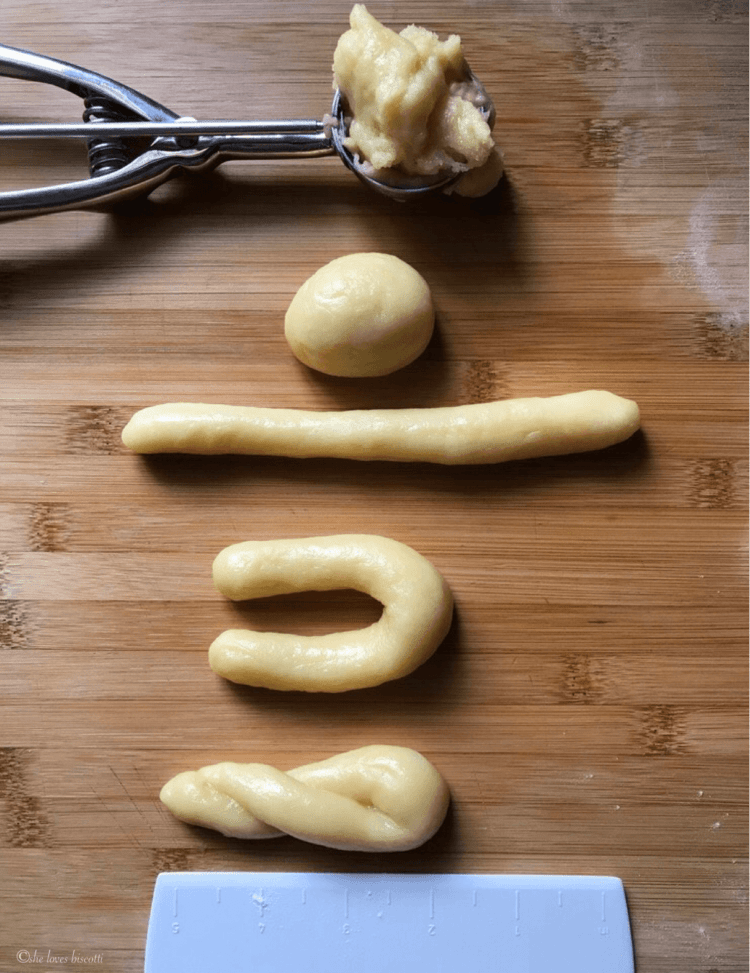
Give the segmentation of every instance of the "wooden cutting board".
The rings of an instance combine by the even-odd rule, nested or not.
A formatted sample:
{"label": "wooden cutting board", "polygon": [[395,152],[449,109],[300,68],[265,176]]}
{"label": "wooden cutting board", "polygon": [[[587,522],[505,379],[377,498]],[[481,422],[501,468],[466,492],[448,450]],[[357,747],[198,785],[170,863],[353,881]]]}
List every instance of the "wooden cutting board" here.
{"label": "wooden cutting board", "polygon": [[[4,224],[0,228],[0,550],[2,697],[0,736],[0,966],[6,971],[88,966],[109,973],[140,971],[153,881],[160,870],[220,869],[614,874],[628,891],[639,973],[738,973],[747,969],[747,570],[747,3],[725,0],[429,3],[371,6],[391,27],[413,22],[462,36],[466,55],[495,100],[508,175],[494,195],[476,203],[440,197],[412,209],[379,199],[335,160],[227,164],[211,175],[179,179],[117,215],[69,213]],[[4,1],[1,40],[107,73],[184,114],[205,118],[320,118],[329,106],[332,51],[348,20],[348,3],[171,0],[106,4]],[[121,447],[120,428],[142,406],[177,399],[324,409],[445,405],[590,388],[606,388],[639,401],[644,429],[625,444],[598,453],[477,468],[258,458],[137,458]],[[208,670],[206,649],[217,633],[233,626],[316,633],[369,624],[380,611],[368,597],[347,592],[229,605],[211,586],[211,560],[237,540],[347,532],[381,533],[416,547],[442,571],[456,596],[456,623],[437,654],[412,676],[381,688],[331,697],[276,693],[231,686]],[[175,822],[157,800],[162,783],[177,772],[224,759],[266,762],[285,769],[374,741],[416,747],[440,768],[453,789],[452,811],[437,837],[416,852],[380,857],[333,852],[288,838],[245,844]],[[339,380],[313,373],[294,360],[283,338],[283,313],[301,281],[334,256],[367,249],[394,253],[420,270],[432,287],[438,314],[436,336],[418,362],[384,380]],[[0,144],[0,191],[83,176],[81,147],[21,142]],[[2,117],[11,120],[77,120],[81,102],[58,89],[2,79]]]}

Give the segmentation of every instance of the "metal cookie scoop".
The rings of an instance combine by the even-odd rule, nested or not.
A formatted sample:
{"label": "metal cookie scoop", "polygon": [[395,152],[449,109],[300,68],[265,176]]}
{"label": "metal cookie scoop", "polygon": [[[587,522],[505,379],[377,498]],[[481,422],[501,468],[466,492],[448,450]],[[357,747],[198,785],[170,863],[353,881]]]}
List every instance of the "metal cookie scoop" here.
{"label": "metal cookie scoop", "polygon": [[[18,218],[68,210],[101,209],[121,200],[144,195],[184,170],[203,171],[229,160],[276,159],[336,155],[365,183],[382,194],[401,201],[448,188],[459,178],[453,174],[385,182],[373,175],[363,161],[344,146],[349,119],[344,99],[336,90],[329,120],[235,121],[201,121],[181,116],[129,87],[92,71],[52,58],[0,44],[0,76],[53,84],[84,99],[83,123],[57,123],[0,124],[0,138],[83,138],[87,140],[90,178],[53,186],[0,193],[0,219]],[[467,66],[467,77],[480,93],[480,110],[491,125],[494,117],[493,104]]]}

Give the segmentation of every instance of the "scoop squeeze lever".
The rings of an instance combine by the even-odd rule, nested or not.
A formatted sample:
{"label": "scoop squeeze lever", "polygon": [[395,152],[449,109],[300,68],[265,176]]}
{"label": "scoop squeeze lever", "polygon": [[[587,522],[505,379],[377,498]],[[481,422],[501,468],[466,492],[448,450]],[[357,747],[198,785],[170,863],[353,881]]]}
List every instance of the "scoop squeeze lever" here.
{"label": "scoop squeeze lever", "polygon": [[[392,185],[369,174],[361,159],[344,145],[350,119],[344,99],[336,89],[329,117],[319,120],[239,121],[201,121],[176,113],[135,90],[105,76],[64,61],[0,44],[0,76],[52,84],[84,99],[83,123],[0,123],[0,139],[87,139],[90,178],[48,187],[37,187],[0,193],[0,219],[20,218],[68,210],[101,209],[128,198],[148,195],[154,188],[183,171],[207,171],[228,160],[290,159],[336,155],[367,185],[384,195],[402,201],[450,187],[458,178],[455,174],[431,176]],[[494,110],[488,96],[481,110],[489,122]],[[482,90],[467,65],[467,77]]]}

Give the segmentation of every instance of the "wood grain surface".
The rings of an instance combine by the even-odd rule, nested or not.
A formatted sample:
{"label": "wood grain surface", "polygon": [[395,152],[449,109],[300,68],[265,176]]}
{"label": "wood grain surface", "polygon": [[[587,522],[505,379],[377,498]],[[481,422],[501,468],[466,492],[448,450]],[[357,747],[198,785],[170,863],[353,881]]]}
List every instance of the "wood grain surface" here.
{"label": "wood grain surface", "polygon": [[[627,886],[638,973],[740,973],[747,969],[747,3],[740,0],[495,0],[370,4],[372,13],[396,28],[412,22],[460,35],[471,64],[495,100],[507,174],[497,191],[479,202],[441,198],[408,208],[374,196],[335,160],[227,164],[209,175],[176,180],[115,214],[65,213],[0,225],[0,654],[0,971],[17,973],[33,958],[88,956],[102,973],[140,971],[153,883],[159,871],[213,869],[613,874]],[[202,118],[321,118],[330,103],[332,53],[351,8],[347,2],[144,0],[2,2],[2,42],[62,58],[119,79],[179,112]],[[644,429],[625,444],[597,453],[476,468],[260,458],[135,457],[122,448],[119,431],[135,409],[175,399],[323,409],[445,405],[590,388],[602,387],[639,401]],[[208,670],[206,649],[216,633],[234,626],[315,633],[368,624],[380,614],[376,603],[356,593],[310,594],[230,606],[211,586],[211,562],[222,547],[241,540],[359,531],[388,535],[415,547],[442,571],[456,596],[456,623],[437,654],[412,676],[376,689],[334,696],[274,693],[229,685]],[[334,852],[290,839],[246,844],[176,822],[158,802],[159,787],[174,773],[227,758],[288,768],[375,741],[415,747],[438,765],[453,789],[452,811],[438,836],[418,851],[381,857]],[[385,380],[334,380],[306,370],[283,340],[283,314],[301,281],[336,255],[368,249],[395,253],[427,277],[438,311],[437,334],[420,360]],[[81,147],[55,143],[0,144],[0,191],[85,176]],[[0,79],[4,120],[77,120],[81,102],[51,87]]]}

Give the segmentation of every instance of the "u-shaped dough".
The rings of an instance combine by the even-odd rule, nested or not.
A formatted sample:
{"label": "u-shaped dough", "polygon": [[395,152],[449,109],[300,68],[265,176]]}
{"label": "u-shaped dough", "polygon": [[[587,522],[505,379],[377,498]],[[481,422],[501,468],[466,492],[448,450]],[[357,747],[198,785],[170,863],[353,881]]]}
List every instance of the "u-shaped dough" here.
{"label": "u-shaped dough", "polygon": [[314,843],[344,850],[369,851],[401,851],[417,847],[433,836],[445,818],[450,798],[448,786],[434,766],[416,751],[396,746],[368,746],[285,772],[264,764],[218,763],[193,772],[182,772],[164,785],[160,799],[176,817],[188,823],[207,827],[236,838],[269,838],[287,834]]}
{"label": "u-shaped dough", "polygon": [[209,648],[209,664],[216,673],[235,682],[272,689],[337,692],[375,686],[410,673],[430,657],[448,633],[453,613],[453,598],[445,580],[427,559],[403,543],[375,535],[346,534],[323,537],[245,542],[228,547],[217,556],[212,569],[216,589],[234,601],[311,590],[323,591],[350,588],[369,594],[384,605],[380,619],[366,628],[320,636],[307,636],[232,629],[221,634]]}

